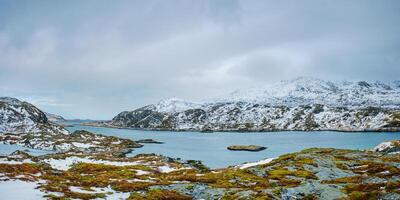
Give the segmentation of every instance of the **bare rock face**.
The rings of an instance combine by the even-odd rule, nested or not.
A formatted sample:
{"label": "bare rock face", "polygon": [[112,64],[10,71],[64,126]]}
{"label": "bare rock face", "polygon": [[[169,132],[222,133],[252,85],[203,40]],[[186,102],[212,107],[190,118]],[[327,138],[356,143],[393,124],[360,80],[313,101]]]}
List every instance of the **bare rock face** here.
{"label": "bare rock face", "polygon": [[50,134],[68,134],[68,131],[59,125],[53,124],[47,118],[45,113],[30,103],[21,101],[17,99],[8,97],[0,97],[0,133],[35,133],[42,132]]}
{"label": "bare rock face", "polygon": [[392,141],[388,141],[380,143],[380,144],[373,148],[373,151],[377,152],[388,153],[400,153],[400,140],[390,140]]}

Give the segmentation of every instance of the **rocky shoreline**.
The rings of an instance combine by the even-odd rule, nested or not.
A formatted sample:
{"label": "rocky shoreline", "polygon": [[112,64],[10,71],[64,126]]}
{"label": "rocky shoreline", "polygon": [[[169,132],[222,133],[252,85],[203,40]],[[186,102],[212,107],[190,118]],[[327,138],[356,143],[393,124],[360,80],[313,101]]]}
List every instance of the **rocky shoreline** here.
{"label": "rocky shoreline", "polygon": [[0,157],[0,179],[5,182],[18,181],[35,183],[46,199],[90,199],[118,197],[124,199],[273,199],[400,199],[400,153],[381,153],[379,146],[373,151],[364,151],[326,148],[314,148],[283,155],[277,158],[243,165],[219,169],[209,169],[198,161],[184,161],[153,154],[141,154],[131,158],[122,157],[118,158],[106,153],[100,153],[96,154],[80,152],[71,152],[52,154],[36,157],[19,151],[9,155]]}
{"label": "rocky shoreline", "polygon": [[248,133],[255,132],[283,132],[294,131],[292,132],[300,131],[313,132],[320,131],[324,131],[347,132],[349,133],[354,132],[400,132],[400,127],[387,127],[371,129],[314,129],[310,130],[294,129],[263,129],[265,128],[259,129],[191,129],[193,128],[188,129],[184,129],[156,128],[137,128],[121,126],[111,125],[110,122],[105,122],[103,121],[100,123],[97,122],[83,123],[79,125],[86,126],[98,127],[107,128],[112,128],[132,130],[154,131],[158,131],[163,132],[161,131],[183,132],[188,131],[192,132],[207,133],[230,132],[250,132]]}
{"label": "rocky shoreline", "polygon": [[97,154],[97,153],[108,154],[115,156],[123,156],[126,154],[131,152],[133,148],[139,148],[144,146],[129,139],[123,139],[111,136],[105,136],[91,133],[91,132],[80,130],[69,134],[50,135],[44,132],[38,133],[4,133],[0,134],[0,143],[17,145],[29,148],[59,152],[77,152]]}

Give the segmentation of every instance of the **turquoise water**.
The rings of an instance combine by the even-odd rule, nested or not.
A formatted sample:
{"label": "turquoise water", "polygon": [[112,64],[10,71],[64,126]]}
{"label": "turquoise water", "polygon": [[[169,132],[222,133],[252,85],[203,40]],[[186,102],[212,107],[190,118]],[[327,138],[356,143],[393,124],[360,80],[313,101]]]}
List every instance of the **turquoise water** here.
{"label": "turquoise water", "polygon": [[[69,131],[84,130],[101,134],[136,140],[149,138],[164,142],[164,144],[144,144],[144,147],[134,150],[133,155],[140,153],[154,153],[176,158],[199,160],[211,168],[217,168],[240,164],[246,162],[251,162],[266,158],[276,157],[286,153],[299,151],[306,148],[317,147],[327,147],[351,149],[369,149],[386,140],[400,139],[400,133],[381,132],[377,133],[373,132],[336,132],[326,131],[304,132],[268,132],[246,133],[229,132],[209,133],[187,132],[149,131],[108,128],[83,126],[76,125],[73,127],[67,127]],[[226,149],[227,146],[236,144],[245,145],[251,144],[265,146],[269,149],[259,152],[234,152]]]}
{"label": "turquoise water", "polygon": [[20,146],[16,145],[0,144],[0,155],[8,155],[12,153],[17,150],[25,151],[26,152],[32,155],[38,156],[41,155],[47,154],[51,152],[52,151],[48,151],[33,149],[27,148]]}

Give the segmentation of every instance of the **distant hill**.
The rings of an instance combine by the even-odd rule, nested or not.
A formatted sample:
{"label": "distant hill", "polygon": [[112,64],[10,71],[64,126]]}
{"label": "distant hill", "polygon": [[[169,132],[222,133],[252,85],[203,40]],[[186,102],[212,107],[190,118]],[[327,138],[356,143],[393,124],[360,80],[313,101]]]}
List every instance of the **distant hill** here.
{"label": "distant hill", "polygon": [[5,97],[0,97],[0,133],[34,133],[43,132],[53,134],[67,134],[69,132],[62,127],[58,125],[51,123],[50,122],[45,113],[33,105],[27,102],[21,101],[15,98]]}
{"label": "distant hill", "polygon": [[63,122],[67,121],[66,119],[59,115],[49,113],[45,112],[44,112],[48,120],[52,122]]}

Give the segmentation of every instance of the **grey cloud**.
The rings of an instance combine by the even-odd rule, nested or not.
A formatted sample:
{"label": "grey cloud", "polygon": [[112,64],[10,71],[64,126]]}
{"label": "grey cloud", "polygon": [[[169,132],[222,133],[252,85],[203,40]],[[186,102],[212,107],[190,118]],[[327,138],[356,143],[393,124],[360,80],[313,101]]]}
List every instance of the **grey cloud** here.
{"label": "grey cloud", "polygon": [[41,108],[50,112],[59,113],[71,118],[80,117],[84,118],[107,119],[123,110],[129,110],[170,97],[178,97],[190,100],[198,100],[229,92],[237,88],[263,84],[304,75],[334,80],[352,79],[385,80],[397,79],[400,75],[400,23],[399,2],[394,0],[381,1],[213,1],[116,1],[40,1],[1,1],[0,6],[0,92],[4,95],[15,96],[38,103]]}

